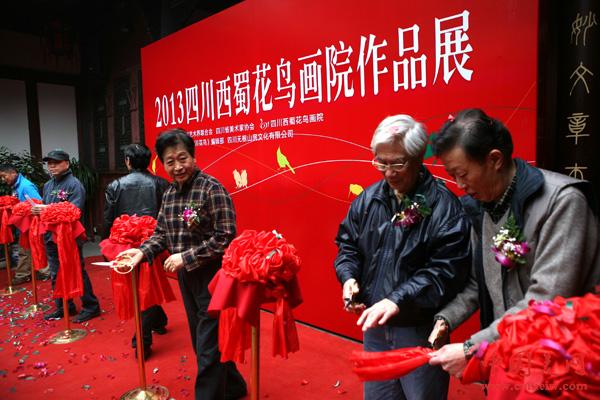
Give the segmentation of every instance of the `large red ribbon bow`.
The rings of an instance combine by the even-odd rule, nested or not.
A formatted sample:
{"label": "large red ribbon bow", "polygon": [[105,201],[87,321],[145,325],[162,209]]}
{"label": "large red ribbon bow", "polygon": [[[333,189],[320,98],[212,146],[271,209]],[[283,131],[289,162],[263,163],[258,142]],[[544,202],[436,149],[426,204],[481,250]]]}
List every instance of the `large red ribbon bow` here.
{"label": "large red ribbon bow", "polygon": [[53,241],[56,243],[60,265],[53,295],[56,298],[71,298],[83,295],[83,284],[79,250],[76,241],[77,238],[81,237],[85,238],[85,230],[79,220],[82,212],[73,204],[67,201],[47,205],[43,210],[40,217],[41,224],[40,231],[45,232],[47,231],[52,232]]}
{"label": "large red ribbon bow", "polygon": [[464,369],[462,379],[462,383],[483,382],[490,382],[488,399],[539,399],[549,397],[558,397],[568,399],[600,399],[600,305],[600,296],[589,293],[582,297],[565,298],[558,296],[552,301],[530,301],[529,307],[513,315],[506,315],[498,325],[499,339],[488,345],[484,342]]}
{"label": "large red ribbon bow", "polygon": [[[152,216],[122,215],[113,222],[109,238],[100,242],[101,252],[108,260],[114,260],[119,253],[125,250],[139,247],[141,243],[151,236],[156,226],[156,221]],[[152,265],[147,262],[141,262],[137,269],[138,283],[138,297],[141,311],[151,306],[176,300],[163,268],[163,263],[167,256],[166,251],[154,258]],[[111,276],[113,298],[118,317],[122,320],[127,320],[132,318],[134,314],[132,281],[129,274],[121,274],[112,269]]]}
{"label": "large red ribbon bow", "polygon": [[212,296],[208,309],[209,313],[213,315],[220,313],[219,322],[219,345],[222,355],[222,361],[232,360],[244,363],[245,350],[250,349],[250,326],[258,326],[260,315],[260,305],[264,303],[276,302],[273,323],[273,354],[287,358],[288,353],[297,351],[299,347],[298,335],[291,309],[301,304],[302,300],[296,275],[300,267],[300,259],[297,255],[295,247],[287,242],[282,236],[275,232],[246,230],[230,243],[223,257],[222,266],[208,286]]}
{"label": "large red ribbon bow", "polygon": [[11,208],[20,201],[14,196],[3,195],[5,196],[0,196],[0,244],[9,244],[13,242],[14,238],[9,224],[9,220],[11,213]]}
{"label": "large red ribbon bow", "polygon": [[[31,250],[32,262],[36,271],[47,267],[47,259],[45,247],[43,240],[43,232],[40,231],[40,215],[33,215],[31,211],[32,205],[30,201],[24,201],[17,204],[12,207],[12,213],[9,219],[9,224],[14,225],[21,233],[19,241],[21,247]],[[30,200],[37,205],[43,203],[37,199]]]}

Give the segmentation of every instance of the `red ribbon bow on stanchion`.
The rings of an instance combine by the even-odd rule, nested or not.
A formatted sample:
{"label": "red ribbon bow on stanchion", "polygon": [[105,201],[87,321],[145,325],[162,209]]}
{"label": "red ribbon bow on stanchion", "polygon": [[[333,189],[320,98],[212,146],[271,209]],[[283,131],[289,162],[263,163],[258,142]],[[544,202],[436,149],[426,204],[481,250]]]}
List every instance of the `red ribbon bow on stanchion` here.
{"label": "red ribbon bow on stanchion", "polygon": [[[109,238],[100,242],[101,253],[109,260],[114,260],[119,253],[126,250],[139,247],[141,243],[150,237],[154,231],[157,222],[152,216],[123,215],[113,221]],[[151,306],[176,300],[163,268],[163,263],[168,254],[164,252],[154,258],[152,265],[147,262],[140,263],[138,270],[138,296],[141,310],[145,310]],[[118,317],[122,320],[127,320],[133,318],[134,312],[132,289],[132,281],[128,274],[117,273],[113,268],[111,272],[111,278],[114,302]]]}
{"label": "red ribbon bow on stanchion", "polygon": [[3,195],[5,196],[0,196],[0,244],[9,244],[13,242],[14,238],[11,230],[9,224],[9,220],[11,213],[11,208],[20,201],[14,196]]}
{"label": "red ribbon bow on stanchion", "polygon": [[582,297],[564,298],[559,296],[552,301],[531,301],[527,308],[515,314],[504,317],[498,325],[499,339],[491,344],[482,343],[465,368],[461,379],[463,383],[490,382],[488,395],[488,399],[538,399],[559,397],[569,399],[600,399],[600,305],[600,296],[590,293]]}
{"label": "red ribbon bow on stanchion", "polygon": [[19,241],[21,247],[31,250],[32,262],[35,270],[41,270],[47,266],[47,259],[45,247],[43,240],[43,233],[40,229],[40,216],[31,214],[32,204],[43,204],[39,199],[33,199],[30,201],[23,201],[17,204],[12,207],[12,213],[9,219],[9,224],[14,225],[21,233]]}
{"label": "red ribbon bow on stanchion", "polygon": [[75,239],[80,237],[85,238],[85,230],[80,221],[81,211],[73,204],[67,201],[47,205],[43,210],[40,216],[41,225],[40,232],[51,232],[53,240],[56,244],[60,266],[53,293],[53,297],[58,298],[74,298],[83,294],[83,284],[79,250]]}
{"label": "red ribbon bow on stanchion", "polygon": [[251,347],[250,328],[259,326],[261,303],[276,302],[273,324],[273,356],[278,355],[287,358],[288,353],[297,351],[299,347],[298,335],[291,309],[302,303],[300,289],[296,275],[300,267],[300,259],[297,255],[295,247],[287,242],[282,236],[275,232],[246,230],[230,243],[223,257],[222,266],[208,286],[212,296],[208,309],[209,314],[215,315],[220,313],[219,322],[219,345],[222,355],[222,361],[230,360],[244,362],[245,351]]}

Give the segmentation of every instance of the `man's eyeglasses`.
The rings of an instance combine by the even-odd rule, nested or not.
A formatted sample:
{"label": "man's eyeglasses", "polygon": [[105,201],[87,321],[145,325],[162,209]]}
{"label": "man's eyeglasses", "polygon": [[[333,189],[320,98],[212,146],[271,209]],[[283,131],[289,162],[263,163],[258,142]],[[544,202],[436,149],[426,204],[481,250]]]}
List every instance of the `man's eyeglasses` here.
{"label": "man's eyeglasses", "polygon": [[407,162],[399,163],[387,164],[376,161],[376,159],[372,159],[372,164],[377,170],[381,172],[385,172],[388,169],[398,172],[402,170],[407,164]]}

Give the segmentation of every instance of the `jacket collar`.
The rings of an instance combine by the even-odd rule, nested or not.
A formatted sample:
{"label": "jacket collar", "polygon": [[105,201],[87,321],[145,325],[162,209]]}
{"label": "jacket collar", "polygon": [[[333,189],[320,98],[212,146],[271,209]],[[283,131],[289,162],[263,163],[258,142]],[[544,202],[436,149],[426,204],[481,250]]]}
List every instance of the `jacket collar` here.
{"label": "jacket collar", "polygon": [[[522,229],[524,225],[523,215],[526,201],[542,189],[544,182],[544,178],[542,172],[537,168],[531,166],[526,162],[515,157],[514,161],[516,166],[516,182],[514,192],[512,196],[510,208],[515,217],[517,223]],[[464,208],[472,220],[474,227],[479,230],[481,228],[482,218],[484,211],[480,201],[473,199],[470,195],[465,195],[460,198]]]}
{"label": "jacket collar", "polygon": [[70,168],[63,173],[59,175],[52,178],[55,182],[59,182],[63,180],[68,176],[72,174],[72,172]]}
{"label": "jacket collar", "polygon": [[[429,170],[422,165],[421,165],[419,173],[421,174],[414,190],[406,194],[410,199],[414,198],[416,194],[422,194],[426,200],[426,204],[430,207],[434,204],[435,190],[436,190],[433,177]],[[377,185],[372,198],[375,199],[386,202],[389,197],[393,195],[393,190],[389,185],[383,178]]]}
{"label": "jacket collar", "polygon": [[516,158],[514,160],[516,167],[516,185],[511,204],[511,209],[516,219],[517,224],[522,227],[524,223],[523,216],[525,204],[529,198],[539,191],[543,187],[544,179],[542,172],[537,168],[531,166],[526,162],[520,159]]}
{"label": "jacket collar", "polygon": [[13,183],[12,187],[15,191],[18,188],[22,181],[23,175],[21,173],[17,173],[17,178],[15,180],[14,185]]}

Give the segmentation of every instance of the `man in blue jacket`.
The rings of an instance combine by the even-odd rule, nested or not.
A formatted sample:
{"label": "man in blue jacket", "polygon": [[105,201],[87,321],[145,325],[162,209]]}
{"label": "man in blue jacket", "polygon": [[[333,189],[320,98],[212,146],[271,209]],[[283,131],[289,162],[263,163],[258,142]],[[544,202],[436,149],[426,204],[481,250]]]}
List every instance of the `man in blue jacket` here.
{"label": "man in blue jacket", "polygon": [[[41,200],[37,187],[33,183],[20,173],[16,169],[12,164],[0,164],[0,179],[11,188],[13,196],[17,197],[20,201],[24,201],[28,198]],[[15,276],[11,283],[14,285],[19,285],[31,280],[31,253],[29,249],[25,249],[18,245],[18,236],[20,233],[15,234],[15,241],[11,246],[11,260],[16,262],[11,265],[16,265],[15,272]],[[43,280],[49,279],[48,268],[38,271],[38,279]]]}
{"label": "man in blue jacket", "polygon": [[[52,178],[43,185],[43,205],[37,205],[31,209],[33,214],[41,214],[43,208],[50,204],[65,201],[71,202],[81,210],[83,217],[86,192],[82,184],[71,172],[69,155],[65,151],[57,149],[49,152],[43,159],[47,166]],[[101,311],[98,300],[94,294],[89,277],[84,267],[84,261],[82,251],[82,242],[78,240],[77,243],[79,250],[83,281],[82,309],[72,322],[81,323],[100,315]],[[49,232],[44,238],[49,265],[53,289],[54,288],[59,268],[59,262],[57,246]],[[63,304],[62,299],[55,299],[56,310],[49,314],[45,315],[44,320],[55,320],[63,318]],[[76,306],[70,298],[68,314],[73,316],[76,312]]]}

